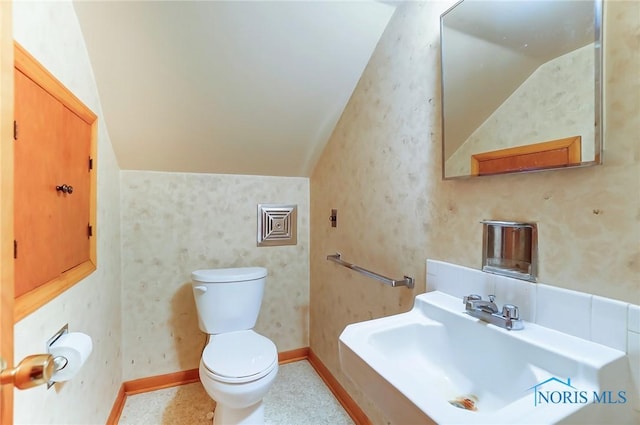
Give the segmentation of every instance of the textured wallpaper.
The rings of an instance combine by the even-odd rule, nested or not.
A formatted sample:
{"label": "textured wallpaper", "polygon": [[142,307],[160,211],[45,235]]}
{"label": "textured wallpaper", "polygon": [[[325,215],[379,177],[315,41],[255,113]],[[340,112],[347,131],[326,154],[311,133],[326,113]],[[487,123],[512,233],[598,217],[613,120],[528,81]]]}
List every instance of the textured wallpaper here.
{"label": "textured wallpaper", "polygon": [[98,156],[97,163],[98,181],[97,270],[85,279],[15,325],[15,357],[17,362],[26,355],[44,352],[45,342],[67,322],[71,331],[88,333],[93,339],[93,352],[80,372],[73,380],[55,386],[48,390],[43,386],[23,391],[15,390],[14,420],[16,424],[101,424],[105,423],[122,381],[121,353],[120,286],[120,241],[119,170],[105,125],[88,56],[71,1],[52,2],[14,2],[14,37],[52,73],[98,115]]}
{"label": "textured wallpaper", "polygon": [[[137,171],[121,171],[123,313],[123,371],[125,380],[197,368],[206,337],[198,328],[197,315],[190,282],[190,273],[196,269],[254,266],[267,267],[268,274],[262,307],[255,330],[273,340],[280,352],[308,346],[309,260],[309,180],[305,178],[173,173]],[[274,247],[256,247],[258,203],[298,204],[298,232],[297,245]]]}
{"label": "textured wallpaper", "polygon": [[[479,269],[481,262],[482,227],[479,221],[485,219],[525,220],[539,223],[539,280],[544,283],[640,304],[640,142],[640,73],[640,47],[637,35],[640,30],[640,2],[607,2],[605,24],[605,80],[604,166],[450,181],[441,181],[441,130],[439,55],[439,16],[452,2],[406,2],[396,11],[311,177],[311,273],[310,346],[376,424],[387,424],[384,417],[345,376],[340,367],[338,355],[338,335],[348,323],[410,310],[414,295],[425,291],[425,258],[432,258]],[[325,260],[326,255],[340,250],[346,260],[393,277],[406,274],[417,278],[416,289],[391,288]],[[338,209],[338,228],[331,228],[327,218],[332,207]]]}
{"label": "textured wallpaper", "polygon": [[594,128],[593,124],[594,110],[594,45],[590,44],[546,63],[541,66],[479,127],[470,136],[451,156],[446,163],[446,177],[470,175],[470,157],[474,154],[517,146],[539,143],[578,135],[582,136],[582,162],[594,161]]}
{"label": "textured wallpaper", "polygon": [[[119,172],[102,115],[86,51],[71,1],[14,3],[16,39],[100,116],[98,171],[98,271],[16,325],[15,358],[42,351],[46,340],[64,324],[93,336],[94,351],[78,378],[48,390],[41,387],[15,393],[15,423],[20,424],[104,424],[122,381],[197,367],[205,336],[199,331],[189,280],[190,271],[199,268],[256,265],[269,268],[265,297],[256,330],[273,340],[281,352],[309,345],[376,423],[386,423],[383,416],[342,373],[338,360],[337,339],[345,324],[409,310],[415,295],[425,291],[425,258],[430,258],[478,268],[481,260],[482,219],[532,220],[539,224],[540,282],[640,304],[640,142],[640,41],[640,2],[607,2],[605,25],[605,164],[597,167],[456,181],[441,181],[439,39],[439,15],[455,1],[402,3],[385,32],[310,180],[297,178],[138,172]],[[298,245],[282,247],[255,247],[257,203],[298,203]],[[328,261],[325,255],[340,251],[347,260],[392,277],[413,276],[418,281],[414,290],[387,287]],[[331,228],[328,218],[331,208],[338,208],[338,228]]]}

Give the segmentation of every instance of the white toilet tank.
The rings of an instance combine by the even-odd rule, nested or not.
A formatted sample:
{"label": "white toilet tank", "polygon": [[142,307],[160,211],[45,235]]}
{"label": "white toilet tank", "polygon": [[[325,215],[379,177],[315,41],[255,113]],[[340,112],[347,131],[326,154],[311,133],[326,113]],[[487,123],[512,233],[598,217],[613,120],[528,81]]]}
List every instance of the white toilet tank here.
{"label": "white toilet tank", "polygon": [[208,334],[217,334],[241,330],[252,329],[255,325],[260,309],[264,291],[267,269],[262,267],[245,267],[243,268],[231,268],[199,270],[192,272],[192,286],[198,314],[199,326],[202,331]]}

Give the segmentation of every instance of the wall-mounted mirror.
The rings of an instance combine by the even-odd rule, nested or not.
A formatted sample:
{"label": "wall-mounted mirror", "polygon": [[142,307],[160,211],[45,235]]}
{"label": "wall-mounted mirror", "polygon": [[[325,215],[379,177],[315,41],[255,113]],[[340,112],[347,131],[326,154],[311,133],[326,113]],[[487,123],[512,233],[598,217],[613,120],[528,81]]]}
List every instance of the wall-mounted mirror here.
{"label": "wall-mounted mirror", "polygon": [[461,0],[441,16],[442,99],[443,107],[443,179],[601,164],[601,73],[602,65],[601,42],[602,0],[580,0],[566,1],[544,0],[499,1],[489,0]]}

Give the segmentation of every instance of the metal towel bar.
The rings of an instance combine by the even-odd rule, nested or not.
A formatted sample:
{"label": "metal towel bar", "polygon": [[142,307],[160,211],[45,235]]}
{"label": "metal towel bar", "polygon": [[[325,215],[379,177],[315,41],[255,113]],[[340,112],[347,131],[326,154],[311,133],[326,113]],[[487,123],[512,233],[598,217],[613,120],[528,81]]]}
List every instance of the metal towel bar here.
{"label": "metal towel bar", "polygon": [[396,280],[389,278],[356,265],[350,263],[341,259],[341,253],[337,253],[335,254],[327,256],[327,260],[335,262],[343,266],[351,269],[372,278],[380,281],[393,287],[404,286],[410,289],[414,287],[414,279],[405,275],[403,280]]}

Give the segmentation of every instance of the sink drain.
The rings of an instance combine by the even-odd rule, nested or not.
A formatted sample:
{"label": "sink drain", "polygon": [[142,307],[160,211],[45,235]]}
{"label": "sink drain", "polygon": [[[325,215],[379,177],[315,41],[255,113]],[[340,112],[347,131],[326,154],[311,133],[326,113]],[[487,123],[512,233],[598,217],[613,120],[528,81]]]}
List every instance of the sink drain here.
{"label": "sink drain", "polygon": [[458,408],[471,411],[477,411],[477,405],[478,399],[475,395],[471,394],[472,395],[467,395],[461,396],[449,401],[450,404]]}

